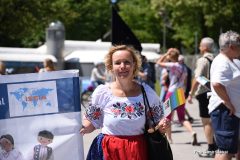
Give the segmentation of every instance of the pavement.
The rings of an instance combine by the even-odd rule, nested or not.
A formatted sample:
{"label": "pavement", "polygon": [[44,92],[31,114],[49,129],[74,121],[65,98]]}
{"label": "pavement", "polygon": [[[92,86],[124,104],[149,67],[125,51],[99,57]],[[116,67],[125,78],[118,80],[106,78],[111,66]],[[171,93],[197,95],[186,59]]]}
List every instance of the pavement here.
{"label": "pavement", "polygon": [[190,114],[194,119],[194,121],[192,124],[193,130],[197,133],[197,137],[199,145],[200,146],[192,146],[191,144],[192,138],[191,133],[187,131],[184,127],[174,124],[172,126],[172,134],[173,142],[171,146],[173,152],[174,160],[212,160],[215,158],[205,158],[199,157],[198,153],[205,152],[208,146],[206,142],[206,139],[203,130],[203,128],[201,120],[199,116],[198,102],[194,99],[193,104],[186,103],[186,107]]}
{"label": "pavement", "polygon": [[[186,104],[186,108],[187,108],[190,114],[194,119],[194,121],[192,125],[193,129],[197,134],[198,141],[200,145],[198,146],[193,146],[191,145],[192,137],[190,132],[189,132],[183,127],[179,125],[174,123],[172,126],[172,136],[173,142],[171,145],[172,150],[174,158],[174,160],[212,160],[215,158],[207,158],[199,157],[198,153],[206,151],[207,147],[206,139],[204,134],[201,120],[199,116],[198,102],[195,100],[193,100],[193,104]],[[100,130],[95,130],[95,131],[89,134],[83,136],[84,144],[84,154],[86,158],[87,153],[92,141],[99,132],[100,134]],[[177,116],[173,116],[176,117],[177,119]]]}

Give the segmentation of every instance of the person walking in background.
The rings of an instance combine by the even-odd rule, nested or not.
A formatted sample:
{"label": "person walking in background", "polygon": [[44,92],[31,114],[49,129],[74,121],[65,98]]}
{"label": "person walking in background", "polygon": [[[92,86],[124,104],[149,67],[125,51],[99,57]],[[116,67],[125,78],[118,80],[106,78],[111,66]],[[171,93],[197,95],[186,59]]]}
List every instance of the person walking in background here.
{"label": "person walking in background", "polygon": [[92,83],[94,87],[94,88],[101,84],[104,84],[106,79],[105,74],[105,72],[101,69],[103,69],[102,65],[103,67],[103,62],[98,61],[100,62],[95,62],[94,64],[94,68],[92,69],[91,74],[90,80]]}
{"label": "person walking in background", "polygon": [[[187,69],[183,65],[178,62],[178,58],[180,54],[179,50],[175,48],[172,48],[168,49],[167,53],[162,56],[157,62],[157,64],[161,67],[167,68],[168,71],[169,69],[169,76],[170,82],[167,95],[166,96],[165,100],[169,98],[174,91],[179,88],[185,88],[185,80],[187,76]],[[185,119],[185,103],[184,105],[177,108],[177,113],[179,121],[192,135],[192,145],[198,145],[197,139],[197,135],[195,131],[194,131],[190,122]],[[171,130],[171,126],[170,128],[167,132],[167,136],[170,142],[171,143],[172,143]],[[172,119],[172,114],[171,113],[168,117],[171,121]],[[166,57],[170,62],[165,62]]]}
{"label": "person walking in background", "polygon": [[155,88],[154,84],[155,86],[153,79],[156,77],[152,77],[153,74],[152,73],[154,72],[151,67],[150,64],[149,64],[147,59],[146,56],[142,55],[141,54],[142,66],[138,74],[138,79],[139,77],[140,82],[144,82],[148,84],[152,89],[156,89]]}
{"label": "person walking in background", "polygon": [[163,110],[157,94],[150,86],[145,83],[141,85],[135,78],[139,72],[141,65],[141,59],[139,54],[132,47],[124,45],[112,46],[105,58],[105,63],[106,69],[114,75],[114,80],[110,83],[98,86],[93,92],[91,102],[85,113],[80,131],[81,134],[91,133],[96,129],[101,128],[103,132],[95,138],[88,152],[87,160],[100,160],[104,159],[107,160],[111,159],[118,160],[130,160],[135,159],[140,160],[144,160],[148,159],[146,141],[144,137],[144,131],[146,118],[145,116],[151,113],[145,113],[145,107],[141,87],[143,86],[145,90],[153,112],[152,111],[153,116],[159,127],[159,132],[165,133],[170,124],[170,123],[167,119],[163,117]]}
{"label": "person walking in background", "polygon": [[[189,95],[189,92],[191,88],[192,82],[192,72],[191,68],[190,68],[186,65],[184,61],[184,57],[183,55],[179,55],[178,60],[178,62],[184,66],[187,70],[187,77],[185,81],[185,93],[184,91],[185,95],[186,100],[187,99]],[[194,119],[193,118],[190,114],[186,108],[185,107],[185,111],[187,118],[188,116],[188,121],[191,123],[193,123]]]}
{"label": "person walking in background", "polygon": [[[168,72],[169,72],[166,68],[160,67],[156,62],[155,66],[157,70],[158,69],[160,75],[159,75],[160,91],[159,97],[161,102],[164,102],[165,98],[166,95],[168,90],[169,84],[170,82]],[[166,57],[165,61],[168,62],[168,60]],[[160,59],[162,56],[159,58]]]}
{"label": "person walking in background", "polygon": [[215,157],[216,160],[231,160],[234,154],[238,153],[235,158],[238,160],[240,159],[239,132],[240,105],[239,96],[240,98],[240,66],[238,58],[240,57],[240,35],[237,33],[232,31],[228,31],[221,34],[219,38],[219,42],[220,52],[213,61],[212,63],[210,75],[211,75],[211,85],[212,95],[211,95],[208,107],[210,114],[214,131],[217,146],[219,150],[216,154]]}
{"label": "person walking in background", "polygon": [[5,75],[6,73],[6,69],[5,65],[1,60],[0,63],[0,75]]}
{"label": "person walking in background", "polygon": [[44,68],[41,68],[39,71],[39,73],[43,72],[54,71],[55,69],[53,61],[50,59],[48,58],[44,60],[43,64]]}
{"label": "person walking in background", "polygon": [[169,73],[167,69],[165,68],[162,69],[160,75],[161,73],[161,80],[160,78],[161,82],[160,80],[161,88],[160,95],[159,97],[161,102],[164,102],[166,95],[168,91],[170,81],[169,78]]}
{"label": "person walking in background", "polygon": [[209,79],[210,77],[210,69],[211,63],[214,58],[214,56],[212,53],[214,45],[214,41],[212,38],[206,37],[201,40],[199,48],[201,56],[197,61],[195,71],[195,75],[193,80],[191,89],[189,93],[188,100],[189,103],[192,104],[192,99],[195,94],[197,101],[198,99],[199,107],[199,111],[202,122],[205,135],[208,144],[208,148],[206,152],[199,153],[199,156],[204,157],[214,157],[215,150],[217,149],[214,140],[212,127],[208,108],[209,100],[207,94],[208,90],[203,86],[199,84],[196,79],[201,76],[203,76]]}

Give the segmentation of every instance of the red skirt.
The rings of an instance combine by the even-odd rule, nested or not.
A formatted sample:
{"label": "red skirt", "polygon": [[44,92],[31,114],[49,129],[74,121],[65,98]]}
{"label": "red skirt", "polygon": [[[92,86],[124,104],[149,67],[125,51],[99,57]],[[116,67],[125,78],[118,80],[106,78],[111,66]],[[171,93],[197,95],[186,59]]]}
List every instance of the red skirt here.
{"label": "red skirt", "polygon": [[144,137],[144,135],[130,136],[119,136],[105,135],[102,141],[102,145],[103,151],[104,160],[147,160],[147,146],[146,141]]}

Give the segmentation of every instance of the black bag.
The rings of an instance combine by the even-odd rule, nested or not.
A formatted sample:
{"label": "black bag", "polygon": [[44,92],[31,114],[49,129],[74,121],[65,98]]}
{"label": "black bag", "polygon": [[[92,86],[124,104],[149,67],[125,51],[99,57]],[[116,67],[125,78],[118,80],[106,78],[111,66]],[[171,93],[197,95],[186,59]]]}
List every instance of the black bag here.
{"label": "black bag", "polygon": [[156,130],[152,133],[145,132],[145,137],[147,141],[148,150],[148,154],[149,160],[173,160],[173,157],[171,148],[169,143],[165,135],[161,133],[157,130]]}
{"label": "black bag", "polygon": [[150,117],[153,122],[154,126],[157,126],[151,113],[151,108],[149,105],[149,104],[146,93],[142,85],[142,90],[145,107],[146,122],[145,125],[145,137],[147,141],[148,152],[148,156],[149,160],[173,160],[173,156],[171,148],[169,143],[165,135],[165,134],[160,133],[157,127],[148,129],[150,128],[147,122],[148,119],[146,113],[147,109],[146,108],[148,107],[151,116]]}

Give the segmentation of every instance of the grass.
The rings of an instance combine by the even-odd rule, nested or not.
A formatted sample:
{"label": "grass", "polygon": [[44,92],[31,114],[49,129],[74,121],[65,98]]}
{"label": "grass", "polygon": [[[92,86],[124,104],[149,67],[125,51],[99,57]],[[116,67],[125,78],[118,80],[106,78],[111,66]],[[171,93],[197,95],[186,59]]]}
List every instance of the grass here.
{"label": "grass", "polygon": [[159,81],[157,80],[155,84],[155,90],[158,95],[160,95],[160,89],[161,89]]}

